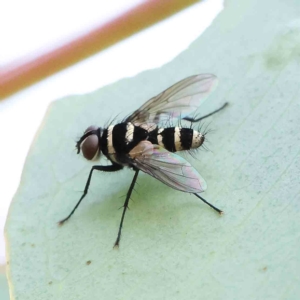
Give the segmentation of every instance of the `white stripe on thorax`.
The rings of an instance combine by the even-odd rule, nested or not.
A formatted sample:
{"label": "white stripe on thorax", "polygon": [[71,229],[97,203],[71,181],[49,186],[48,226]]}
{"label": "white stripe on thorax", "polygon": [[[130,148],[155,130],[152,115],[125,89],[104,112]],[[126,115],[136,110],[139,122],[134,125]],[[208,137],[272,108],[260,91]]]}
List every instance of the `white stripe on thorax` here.
{"label": "white stripe on thorax", "polygon": [[180,139],[181,137],[180,129],[182,128],[178,127],[175,127],[174,134],[174,140],[175,150],[178,151],[179,151],[183,150]]}
{"label": "white stripe on thorax", "polygon": [[126,142],[127,144],[133,140],[134,129],[135,129],[134,125],[132,123],[128,122],[127,124],[126,131],[127,129],[126,133],[126,137],[125,135]]}
{"label": "white stripe on thorax", "polygon": [[110,125],[108,128],[107,142],[108,148],[108,153],[116,153],[116,152],[113,145],[113,131],[114,125]]}

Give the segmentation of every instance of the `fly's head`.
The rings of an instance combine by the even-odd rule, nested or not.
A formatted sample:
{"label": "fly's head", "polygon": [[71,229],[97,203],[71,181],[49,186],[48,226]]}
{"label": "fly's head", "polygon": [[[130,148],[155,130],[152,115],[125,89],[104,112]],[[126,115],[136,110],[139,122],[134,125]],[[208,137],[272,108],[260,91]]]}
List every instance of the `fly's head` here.
{"label": "fly's head", "polygon": [[89,126],[85,131],[83,135],[76,144],[77,152],[77,154],[79,154],[81,150],[84,157],[89,160],[95,160],[99,158],[101,153],[101,128],[94,126]]}

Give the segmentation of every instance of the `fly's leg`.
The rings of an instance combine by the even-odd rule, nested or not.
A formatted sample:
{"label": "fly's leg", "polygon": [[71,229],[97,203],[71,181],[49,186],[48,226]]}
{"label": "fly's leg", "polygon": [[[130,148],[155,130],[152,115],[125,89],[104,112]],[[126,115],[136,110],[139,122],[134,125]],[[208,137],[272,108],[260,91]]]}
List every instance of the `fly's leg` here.
{"label": "fly's leg", "polygon": [[[220,111],[225,108],[228,104],[228,102],[226,102],[223,106],[216,110],[206,115],[199,118],[195,119],[188,117],[182,118],[185,120],[189,121],[193,123],[194,122],[198,122]],[[221,215],[223,214],[223,211],[219,209],[207,201],[202,197],[199,195],[195,193],[193,194],[200,199],[205,203],[208,205]]]}
{"label": "fly's leg", "polygon": [[225,108],[228,104],[228,102],[226,102],[223,106],[216,110],[206,115],[199,118],[195,119],[188,117],[183,118],[183,120],[186,120],[193,123],[194,122],[198,122],[216,113]]}
{"label": "fly's leg", "polygon": [[211,204],[203,198],[197,194],[195,192],[194,195],[200,199],[205,203],[208,205],[221,215],[223,214],[223,211],[219,209],[213,205]]}
{"label": "fly's leg", "polygon": [[119,244],[121,236],[122,227],[126,211],[127,210],[130,197],[135,184],[138,176],[139,170],[135,170],[135,174],[129,189],[127,193],[125,202],[123,207],[123,211],[119,227],[118,235],[114,245],[114,248],[119,246]]}
{"label": "fly's leg", "polygon": [[80,204],[81,202],[88,192],[89,187],[92,176],[94,170],[108,172],[112,172],[120,170],[123,168],[122,166],[117,164],[112,164],[114,165],[104,166],[93,166],[90,171],[85,187],[83,194],[71,212],[67,217],[60,221],[59,222],[58,224],[61,225],[71,217]]}

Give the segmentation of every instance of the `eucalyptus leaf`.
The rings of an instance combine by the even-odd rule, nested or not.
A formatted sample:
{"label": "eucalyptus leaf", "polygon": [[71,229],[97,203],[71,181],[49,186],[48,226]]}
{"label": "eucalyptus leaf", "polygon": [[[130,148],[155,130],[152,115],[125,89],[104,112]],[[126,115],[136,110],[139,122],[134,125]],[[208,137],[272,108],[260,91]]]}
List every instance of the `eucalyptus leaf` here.
{"label": "eucalyptus leaf", "polygon": [[5,267],[1,265],[0,266],[0,299],[3,300],[7,300],[9,299],[8,286],[6,277],[5,272]]}
{"label": "eucalyptus leaf", "polygon": [[[133,78],[125,79],[90,94],[65,98],[51,105],[28,155],[18,191],[12,203],[6,225],[6,234],[9,264],[9,286],[14,299],[194,299],[300,299],[300,92],[300,2],[295,0],[243,0],[227,0],[223,11],[208,30],[183,53],[162,68],[145,72]],[[198,73],[212,73],[218,76],[220,83],[217,89],[201,107],[197,113],[202,116],[219,107],[226,101],[231,105],[204,123],[214,131],[207,135],[209,151],[198,151],[198,161],[184,154],[206,180],[209,188],[202,196],[226,212],[222,218],[194,196],[173,190],[145,174],[140,175],[124,224],[120,250],[113,249],[122,211],[118,209],[123,205],[124,197],[134,174],[130,169],[110,174],[99,173],[94,175],[88,195],[70,220],[60,228],[56,222],[65,217],[79,199],[92,164],[75,154],[74,142],[90,124],[104,126],[119,113],[120,120],[153,96],[183,78]]]}

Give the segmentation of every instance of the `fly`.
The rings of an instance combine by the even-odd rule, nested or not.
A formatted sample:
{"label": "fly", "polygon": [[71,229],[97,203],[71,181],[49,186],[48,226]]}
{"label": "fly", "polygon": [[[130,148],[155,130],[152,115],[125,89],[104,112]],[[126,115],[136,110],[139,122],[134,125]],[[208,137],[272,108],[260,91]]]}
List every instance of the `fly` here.
{"label": "fly", "polygon": [[132,168],[135,173],[126,196],[116,241],[113,247],[118,247],[120,241],[122,228],[130,197],[140,171],[146,173],[172,188],[183,192],[192,193],[220,214],[224,213],[219,209],[211,204],[198,194],[206,190],[206,183],[199,173],[183,158],[174,153],[178,151],[184,151],[198,148],[205,142],[205,134],[195,130],[191,127],[166,127],[162,126],[170,119],[184,120],[192,123],[200,121],[223,109],[227,104],[208,114],[199,118],[187,117],[199,107],[199,101],[208,96],[218,82],[217,77],[211,74],[202,74],[193,76],[180,81],[148,101],[120,123],[104,128],[93,126],[89,126],[76,144],[78,154],[81,150],[84,157],[89,160],[99,159],[101,152],[112,164],[107,166],[95,165],[91,168],[82,196],[68,216],[59,222],[60,226],[71,217],[88,192],[93,171],[116,172],[126,167]]}

